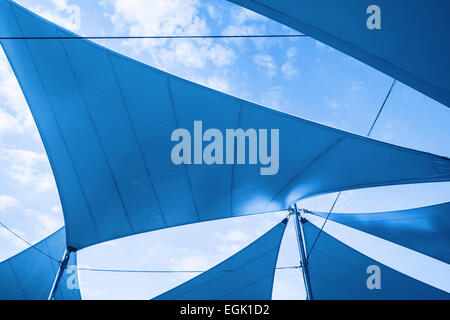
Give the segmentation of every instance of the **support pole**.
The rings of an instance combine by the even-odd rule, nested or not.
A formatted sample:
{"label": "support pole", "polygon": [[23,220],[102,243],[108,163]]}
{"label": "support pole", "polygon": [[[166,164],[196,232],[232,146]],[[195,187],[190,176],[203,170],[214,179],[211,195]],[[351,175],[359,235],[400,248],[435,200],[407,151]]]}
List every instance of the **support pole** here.
{"label": "support pole", "polygon": [[54,300],[58,287],[60,283],[65,270],[66,270],[68,262],[69,262],[71,252],[75,251],[73,248],[67,247],[64,254],[63,258],[60,263],[58,271],[49,296],[48,300]]}
{"label": "support pole", "polygon": [[306,256],[305,246],[304,241],[304,236],[302,226],[302,222],[303,218],[301,218],[300,214],[295,203],[293,209],[291,209],[291,213],[294,215],[294,219],[296,231],[298,247],[299,251],[300,261],[300,265],[302,270],[304,283],[306,294],[306,300],[313,300],[313,298],[310,281],[308,267],[308,262]]}

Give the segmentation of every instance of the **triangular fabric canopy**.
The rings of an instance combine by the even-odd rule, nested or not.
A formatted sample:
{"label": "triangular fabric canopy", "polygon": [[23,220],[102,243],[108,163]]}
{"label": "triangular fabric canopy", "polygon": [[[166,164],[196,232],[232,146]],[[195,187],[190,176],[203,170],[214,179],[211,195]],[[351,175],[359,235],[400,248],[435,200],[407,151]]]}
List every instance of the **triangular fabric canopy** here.
{"label": "triangular fabric canopy", "polygon": [[[433,287],[401,273],[380,263],[366,256],[337,240],[325,232],[321,232],[320,236],[308,260],[308,265],[313,298],[317,300],[327,300],[331,299],[346,300],[399,299],[450,299],[450,294],[442,290]],[[309,253],[320,229],[307,221],[303,226],[306,248]],[[370,277],[379,275],[379,289],[373,288],[377,283],[375,278]]]}
{"label": "triangular fabric canopy", "polygon": [[[181,79],[125,57],[86,40],[29,40],[1,40],[2,45],[17,77],[41,134],[54,174],[62,204],[67,231],[68,246],[78,249],[117,238],[163,228],[209,220],[287,209],[295,199],[342,190],[386,185],[450,180],[450,163],[449,159],[376,141],[328,127],[250,103]],[[274,175],[261,175],[260,165],[249,164],[177,165],[171,161],[171,152],[176,143],[171,141],[172,132],[179,127],[189,130],[194,140],[194,121],[202,121],[203,131],[214,127],[225,135],[226,129],[267,129],[270,143],[270,129],[279,129],[279,172]],[[0,36],[59,37],[74,35],[7,0],[0,0]],[[270,153],[278,154],[271,143]]]}
{"label": "triangular fabric canopy", "polygon": [[[450,103],[450,74],[441,70],[450,70],[450,40],[447,33],[450,28],[450,1],[440,0],[431,2],[402,0],[380,0],[376,1],[360,0],[282,0],[228,0],[234,3],[240,5],[279,22],[308,35],[355,58],[408,85],[449,107]],[[371,29],[366,26],[369,19],[369,26],[377,22],[372,20],[373,15],[378,13],[379,8],[380,29]],[[379,7],[374,9],[373,4]]]}
{"label": "triangular fabric canopy", "polygon": [[[450,202],[441,204],[406,210],[386,212],[370,213],[331,213],[328,219],[337,222],[368,233],[417,251],[450,264]],[[329,213],[311,213],[326,218]]]}
{"label": "triangular fabric canopy", "polygon": [[249,245],[226,260],[198,276],[163,294],[156,297],[154,300],[270,300],[272,296],[273,283],[279,250],[288,219],[285,219],[261,237]]}
{"label": "triangular fabric canopy", "polygon": [[[65,228],[61,229],[31,247],[12,257],[0,263],[0,300],[47,300],[49,296],[59,268],[59,262],[63,256],[66,248],[65,233]],[[55,300],[81,300],[80,292],[78,288],[78,283],[76,267],[77,263],[76,253],[72,252],[67,268],[62,277],[55,296]]]}

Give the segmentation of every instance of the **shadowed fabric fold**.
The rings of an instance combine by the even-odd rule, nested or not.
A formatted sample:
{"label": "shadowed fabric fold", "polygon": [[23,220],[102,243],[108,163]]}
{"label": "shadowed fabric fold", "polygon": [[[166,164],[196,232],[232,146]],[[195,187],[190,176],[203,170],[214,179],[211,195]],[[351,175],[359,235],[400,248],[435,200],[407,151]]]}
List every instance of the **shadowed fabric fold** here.
{"label": "shadowed fabric fold", "polygon": [[[403,0],[379,0],[375,2],[364,0],[323,0],[319,1],[309,0],[228,0],[234,3],[256,12],[310,36],[361,61],[402,82],[449,107],[450,103],[450,74],[441,70],[450,70],[450,40],[447,33],[450,28],[450,20],[448,16],[450,9],[450,2],[446,0],[436,0],[431,4],[426,2]],[[367,20],[372,24],[371,16],[374,12],[370,5],[377,5],[379,9],[380,29],[368,29]]]}
{"label": "shadowed fabric fold", "polygon": [[188,281],[161,295],[157,296],[154,300],[270,300],[272,296],[273,283],[278,254],[282,239],[287,223],[287,219],[280,223],[248,246],[221,263],[198,276]]}
{"label": "shadowed fabric fold", "polygon": [[[58,271],[59,265],[58,261],[62,259],[66,248],[65,233],[65,228],[61,229],[31,247],[12,257],[0,263],[0,300],[47,300],[49,296]],[[55,300],[81,300],[80,292],[78,288],[78,283],[76,267],[77,263],[76,252],[72,252],[68,264],[67,268],[63,275],[55,296]]]}
{"label": "shadowed fabric fold", "polygon": [[[450,265],[450,202],[446,203],[406,210],[370,213],[331,213],[328,219],[342,224],[368,233],[414,250],[442,261]],[[321,217],[326,218],[329,213],[311,213]]]}
{"label": "shadowed fabric fold", "polygon": [[[311,286],[314,299],[321,300],[335,299],[340,300],[369,300],[428,299],[450,299],[450,294],[399,272],[355,250],[336,239],[325,232],[321,232],[314,249],[308,259],[308,264]],[[307,251],[309,252],[320,230],[310,222],[305,222],[303,227]],[[379,279],[379,288],[374,287],[377,283],[375,277]],[[377,273],[373,268],[379,268]]]}
{"label": "shadowed fabric fold", "polygon": [[[286,209],[297,199],[335,191],[376,186],[450,180],[450,159],[369,139],[325,126],[248,102],[181,79],[128,58],[86,40],[22,40],[2,40],[1,44],[8,58],[32,112],[47,152],[61,199],[67,233],[68,246],[78,249],[117,238],[158,229],[211,220]],[[279,129],[279,172],[274,175],[260,175],[260,165],[241,164],[237,165],[176,165],[171,160],[171,151],[176,143],[171,141],[171,133],[179,127],[193,132],[193,122],[202,121],[204,130],[214,128],[223,132],[227,129]],[[9,0],[0,0],[0,36],[52,37],[73,36],[70,32],[41,18]]]}

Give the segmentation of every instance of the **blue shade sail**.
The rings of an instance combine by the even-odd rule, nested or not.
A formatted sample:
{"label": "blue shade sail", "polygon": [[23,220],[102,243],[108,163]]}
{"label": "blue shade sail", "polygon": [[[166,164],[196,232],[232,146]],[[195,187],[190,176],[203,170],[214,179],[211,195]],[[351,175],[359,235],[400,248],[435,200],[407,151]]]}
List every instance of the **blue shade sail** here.
{"label": "blue shade sail", "polygon": [[[65,232],[65,228],[61,229],[31,247],[12,257],[0,263],[0,300],[48,300],[59,266],[59,262],[62,258],[66,249]],[[55,296],[55,300],[81,300],[76,269],[76,252],[72,252],[67,268],[62,277]]]}
{"label": "blue shade sail", "polygon": [[[450,264],[450,202],[446,203],[407,210],[373,213],[331,213],[328,219],[376,236],[409,248]],[[311,213],[325,218],[329,213]]]}
{"label": "blue shade sail", "polygon": [[194,278],[157,297],[153,300],[270,300],[272,295],[273,284],[278,254],[282,239],[287,223],[287,218],[261,237],[223,262]]}
{"label": "blue shade sail", "polygon": [[[327,192],[384,185],[450,180],[450,159],[376,141],[328,127],[244,101],[173,76],[118,54],[86,40],[64,40],[8,39],[1,42],[30,107],[43,141],[52,167],[62,204],[67,232],[68,246],[79,249],[102,242],[138,233],[202,221],[287,209],[294,200]],[[171,159],[171,152],[177,143],[171,141],[172,132],[178,128],[187,129],[195,141],[194,121],[202,121],[203,131],[214,128],[225,134],[226,129],[269,129],[267,136],[271,137],[270,129],[279,129],[279,172],[273,175],[261,175],[261,165],[247,164],[187,164],[175,165]],[[7,0],[0,0],[0,36],[61,37],[74,35]],[[270,143],[269,154],[274,150]]]}
{"label": "blue shade sail", "polygon": [[[379,0],[375,1],[363,0],[320,0],[228,0],[234,3],[240,5],[279,22],[310,36],[353,57],[410,86],[430,97],[450,107],[450,74],[441,70],[450,70],[450,39],[447,34],[450,29],[450,2],[446,0],[439,0],[431,2],[403,0]],[[377,5],[380,11],[380,29],[368,29],[367,22],[372,26],[374,22],[371,18],[375,12],[371,5]]]}
{"label": "blue shade sail", "polygon": [[[450,299],[450,293],[441,290],[403,274],[378,262],[362,254],[334,238],[325,232],[321,232],[316,244],[308,259],[308,265],[313,298],[319,300],[325,300],[336,299],[340,300],[405,299]],[[320,230],[310,222],[305,222],[303,227],[307,252],[309,252]],[[377,283],[373,276],[379,275],[379,289],[373,288]],[[378,272],[373,268],[379,268]]]}

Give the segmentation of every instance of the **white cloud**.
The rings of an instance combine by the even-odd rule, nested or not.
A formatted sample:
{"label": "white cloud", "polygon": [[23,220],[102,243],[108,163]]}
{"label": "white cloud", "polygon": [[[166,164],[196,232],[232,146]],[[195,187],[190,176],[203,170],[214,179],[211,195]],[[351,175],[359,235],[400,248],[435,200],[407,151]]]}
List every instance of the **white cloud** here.
{"label": "white cloud", "polygon": [[[6,229],[2,227],[0,227],[0,236],[7,240],[9,242],[7,243],[12,243],[16,248],[20,249],[24,249],[28,247],[28,245],[10,232]],[[27,238],[25,233],[15,229],[11,230],[23,238]]]}
{"label": "white cloud", "polygon": [[51,5],[42,5],[42,4],[30,9],[50,21],[54,23],[62,26],[72,31],[79,31],[81,26],[81,12],[80,7],[76,5],[70,4],[68,0],[46,0]]}
{"label": "white cloud", "polygon": [[238,229],[236,230],[231,230],[224,234],[220,233],[217,236],[219,239],[225,242],[249,242],[252,236],[248,233],[243,231],[243,230]]}
{"label": "white cloud", "polygon": [[190,270],[199,271],[208,269],[212,264],[212,262],[208,255],[192,254],[194,255],[188,255],[180,257],[175,257],[169,260],[173,264],[172,269],[175,270]]}
{"label": "white cloud", "polygon": [[328,46],[326,45],[325,44],[321,42],[316,40],[315,43],[316,43],[316,47],[320,49],[323,49],[324,48]]}
{"label": "white cloud", "polygon": [[[268,19],[254,12],[241,7],[232,7],[229,14],[230,14],[231,22],[222,32],[223,35],[252,35],[265,34],[267,31],[267,25]],[[251,39],[228,39],[224,41],[227,43],[231,43],[238,47],[241,51],[245,50],[248,43],[253,43],[258,51],[264,51],[268,46],[276,44],[275,43],[274,39],[257,38]]]}
{"label": "white cloud", "polygon": [[[108,0],[103,3],[113,6],[113,13],[109,16],[117,30],[132,35],[206,35],[210,33],[206,18],[199,13],[200,5],[199,0],[155,0],[151,1],[141,0],[130,1],[126,0]],[[189,68],[204,68],[208,62],[220,67],[232,65],[236,58],[233,50],[229,47],[219,44],[209,39],[184,40],[152,39],[150,40],[135,40],[125,41],[124,45],[131,47],[137,53],[144,51],[150,55],[152,64],[167,71],[174,70],[178,64]],[[215,14],[210,9],[209,14]]]}
{"label": "white cloud", "polygon": [[236,229],[234,230],[230,230],[225,233],[219,233],[215,236],[220,241],[216,246],[216,250],[226,256],[230,256],[242,249],[247,245],[254,239],[254,235],[249,231],[247,232],[242,229]]}
{"label": "white cloud", "polygon": [[3,50],[0,48],[0,139],[3,133],[13,133],[24,134],[34,132],[35,127],[33,119],[19,85],[5,55]]}
{"label": "white cloud", "polygon": [[349,83],[349,90],[352,92],[360,92],[364,90],[364,83],[360,81],[354,81]]}
{"label": "white cloud", "polygon": [[281,71],[286,79],[290,79],[294,77],[294,76],[298,74],[298,72],[294,65],[291,61],[286,61],[281,68]]}
{"label": "white cloud", "polygon": [[45,192],[56,186],[55,185],[54,180],[49,168],[47,158],[45,154],[15,148],[3,147],[0,150],[0,159],[5,161],[8,165],[2,169],[10,178],[23,187],[32,187],[34,191],[41,192]]}
{"label": "white cloud", "polygon": [[264,105],[274,109],[278,109],[278,111],[280,107],[283,103],[283,90],[281,86],[275,86],[270,88],[263,93],[261,97],[261,103]]}
{"label": "white cloud", "polygon": [[52,212],[57,213],[62,213],[62,209],[61,205],[56,205],[52,207],[51,210]]}
{"label": "white cloud", "polygon": [[36,228],[43,237],[47,236],[49,234],[54,232],[63,226],[62,215],[57,215],[53,213],[47,214],[41,212],[37,210],[31,209],[25,209],[24,211],[29,217],[37,220],[38,224]]}
{"label": "white cloud", "polygon": [[0,106],[0,136],[5,133],[8,132],[20,132],[20,124],[15,117],[8,112],[4,108]]}
{"label": "white cloud", "polygon": [[228,81],[225,77],[215,76],[211,76],[206,78],[200,77],[191,77],[189,80],[210,88],[223,92],[230,93],[230,85]]}
{"label": "white cloud", "polygon": [[[218,263],[216,255],[204,254],[200,252],[195,252],[192,250],[189,251],[192,253],[182,255],[184,254],[179,253],[173,257],[169,259],[170,265],[170,270],[178,270],[199,271],[203,271],[208,269]],[[180,273],[176,275],[185,281],[195,276],[195,273]]]}
{"label": "white cloud", "polygon": [[216,250],[221,253],[229,257],[230,256],[231,256],[243,248],[241,245],[230,243],[232,244],[223,244],[216,246]]}
{"label": "white cloud", "polygon": [[220,67],[229,65],[233,64],[236,57],[233,50],[224,46],[220,44],[216,44],[212,46],[211,46],[206,53],[206,56],[214,62],[214,64]]}
{"label": "white cloud", "polygon": [[233,20],[239,24],[242,24],[247,22],[254,21],[262,22],[269,21],[269,19],[253,11],[240,7],[233,7],[231,16]]}
{"label": "white cloud", "polygon": [[47,231],[43,234],[47,234],[51,232],[55,232],[57,230],[62,226],[60,222],[56,217],[44,214],[40,214],[36,216],[41,225],[44,229],[45,230],[40,229],[41,231]]}
{"label": "white cloud", "polygon": [[281,66],[281,71],[285,79],[289,80],[291,79],[299,73],[298,69],[295,66],[295,59],[297,54],[297,50],[295,47],[291,47],[287,49],[286,54],[286,59],[285,63]]}
{"label": "white cloud", "polygon": [[40,193],[46,192],[52,189],[52,188],[56,188],[54,177],[51,172],[47,171],[48,172],[43,172],[39,174],[35,178],[34,182],[36,189],[37,192],[42,192]]}
{"label": "white cloud", "polygon": [[8,208],[16,206],[18,202],[16,201],[18,200],[13,197],[5,195],[0,195],[0,211],[2,211]]}
{"label": "white cloud", "polygon": [[265,75],[266,76],[270,78],[277,74],[277,67],[273,59],[270,55],[266,54],[255,54],[253,57],[253,61],[257,66],[259,71]]}
{"label": "white cloud", "polygon": [[224,13],[225,13],[222,7],[217,4],[211,5],[213,4],[209,4],[206,6],[209,17],[218,25],[224,24],[223,23],[223,19],[225,15]]}
{"label": "white cloud", "polygon": [[286,55],[287,59],[292,59],[296,57],[298,52],[298,49],[295,47],[289,47],[286,51]]}
{"label": "white cloud", "polygon": [[339,109],[341,106],[341,104],[337,101],[336,100],[325,97],[324,99],[325,103],[329,108],[334,109]]}

